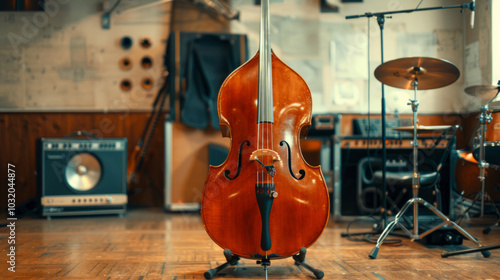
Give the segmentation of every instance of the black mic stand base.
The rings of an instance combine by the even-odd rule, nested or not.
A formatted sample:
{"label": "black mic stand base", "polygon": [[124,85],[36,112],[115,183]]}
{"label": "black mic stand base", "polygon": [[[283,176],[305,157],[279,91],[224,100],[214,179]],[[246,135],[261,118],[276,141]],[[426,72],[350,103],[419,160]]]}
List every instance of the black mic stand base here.
{"label": "black mic stand base", "polygon": [[451,256],[470,253],[476,252],[480,252],[482,253],[484,257],[488,257],[492,254],[487,250],[497,249],[500,248],[500,244],[496,244],[496,245],[485,246],[481,246],[481,247],[463,250],[451,252],[444,253],[443,252],[441,256],[444,258]]}
{"label": "black mic stand base", "polygon": [[488,234],[493,228],[498,227],[500,226],[500,221],[499,219],[496,223],[484,229],[483,228],[483,233],[486,234]]}

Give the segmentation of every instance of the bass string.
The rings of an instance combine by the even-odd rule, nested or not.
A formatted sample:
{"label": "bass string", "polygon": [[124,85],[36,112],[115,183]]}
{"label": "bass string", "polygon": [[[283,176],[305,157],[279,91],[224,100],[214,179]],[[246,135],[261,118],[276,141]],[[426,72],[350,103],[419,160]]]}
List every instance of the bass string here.
{"label": "bass string", "polygon": [[[262,107],[258,105],[257,107],[258,111],[258,116],[257,121],[258,119],[257,126],[257,149],[258,153],[257,155],[258,157],[260,152],[261,154],[261,143],[260,134],[261,136],[260,130],[261,124],[260,120],[262,119],[262,113],[260,107]],[[259,165],[255,165],[257,166],[257,183],[259,183],[259,167],[260,169]],[[258,96],[258,103],[261,103],[261,97],[259,93]]]}
{"label": "bass string", "polygon": [[[269,142],[268,144],[269,136],[269,129],[268,131],[269,123],[269,108],[268,110],[269,104],[269,92],[266,92],[266,109],[265,113],[266,121],[265,125],[266,133],[266,147],[264,148],[268,149],[269,147]],[[269,172],[266,172],[266,182],[269,182]]]}

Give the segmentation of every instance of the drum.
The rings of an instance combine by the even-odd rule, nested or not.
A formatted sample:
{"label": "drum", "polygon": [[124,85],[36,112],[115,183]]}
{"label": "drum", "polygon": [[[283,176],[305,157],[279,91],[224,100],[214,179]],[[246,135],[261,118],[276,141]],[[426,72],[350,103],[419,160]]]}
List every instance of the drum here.
{"label": "drum", "polygon": [[[468,196],[481,191],[482,184],[479,179],[479,169],[478,162],[474,157],[472,151],[462,150],[457,150],[458,156],[457,162],[455,168],[455,178],[458,192],[464,192],[464,196]],[[500,202],[500,169],[495,166],[485,169],[486,179],[485,190],[495,202]]]}
{"label": "drum", "polygon": [[[485,157],[484,160],[490,165],[488,166],[493,166],[500,167],[500,141],[486,141],[484,144],[485,153]],[[473,158],[475,159],[476,163],[479,162],[480,158],[479,154],[480,152],[480,145],[476,145],[473,152]]]}
{"label": "drum", "polygon": [[[486,141],[500,141],[500,113],[497,108],[491,115],[492,120],[491,121],[486,127],[487,127],[485,138]],[[497,107],[493,106],[494,110]]]}

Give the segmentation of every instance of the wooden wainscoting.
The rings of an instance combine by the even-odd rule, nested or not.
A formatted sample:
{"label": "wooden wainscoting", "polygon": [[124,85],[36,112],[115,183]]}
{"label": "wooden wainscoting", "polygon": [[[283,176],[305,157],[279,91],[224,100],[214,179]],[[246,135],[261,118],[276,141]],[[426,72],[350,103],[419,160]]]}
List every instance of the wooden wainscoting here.
{"label": "wooden wainscoting", "polygon": [[[128,141],[128,158],[130,158],[133,149],[139,139],[150,113],[10,113],[0,115],[0,135],[2,151],[0,153],[2,168],[6,168],[7,163],[15,164],[16,168],[16,202],[18,206],[36,196],[36,152],[35,144],[38,137],[62,137],[76,131],[86,131],[94,134],[99,137],[126,137]],[[129,198],[129,205],[163,206],[163,193],[164,147],[163,118],[162,116],[152,138],[149,152],[136,183],[129,186],[129,191],[134,190]],[[0,184],[1,198],[7,194],[7,184]],[[6,170],[0,173],[0,181],[6,182]],[[150,187],[149,181],[147,177],[151,178],[153,185],[157,188]],[[5,211],[4,207],[0,211]]]}
{"label": "wooden wainscoting", "polygon": [[[0,137],[2,150],[0,155],[2,167],[9,163],[16,165],[16,183],[17,193],[16,202],[20,204],[36,196],[36,179],[35,175],[36,165],[35,140],[40,137],[62,137],[74,131],[83,130],[93,133],[100,137],[128,137],[128,158],[139,138],[149,115],[148,113],[128,113],[8,113],[0,114]],[[130,205],[153,206],[163,206],[164,188],[164,119],[162,116],[155,131],[145,163],[138,177],[138,182],[128,187],[132,194],[129,198]],[[464,129],[457,132],[457,148],[470,148],[469,141],[471,139],[476,121],[477,114],[472,113],[467,115],[419,115],[420,124],[427,125],[461,125]],[[352,120],[356,118],[366,118],[366,115],[348,114],[342,116],[342,136],[352,134]],[[1,196],[5,197],[7,185],[1,184],[0,189]],[[6,182],[6,172],[0,172],[0,181]],[[192,134],[199,136],[199,132],[178,136],[185,137]],[[411,118],[411,115],[402,115],[401,118]],[[372,115],[372,118],[380,118],[380,115]],[[304,152],[308,154],[308,148],[304,146]],[[154,184],[149,185],[149,177]],[[172,165],[173,170],[178,167]]]}

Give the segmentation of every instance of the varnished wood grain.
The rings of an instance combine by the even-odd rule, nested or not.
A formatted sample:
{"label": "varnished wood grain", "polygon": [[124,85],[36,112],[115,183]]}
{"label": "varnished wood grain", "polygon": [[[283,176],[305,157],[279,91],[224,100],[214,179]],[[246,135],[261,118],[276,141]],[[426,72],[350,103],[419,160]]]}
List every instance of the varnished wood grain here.
{"label": "varnished wood grain", "polygon": [[[0,274],[3,279],[203,279],[204,272],[225,262],[221,249],[206,234],[199,214],[166,214],[160,210],[146,209],[131,211],[122,218],[115,216],[98,217],[58,218],[51,220],[28,218],[17,220],[16,237],[16,273],[9,272],[5,260],[7,252],[6,228],[0,228]],[[500,251],[491,251],[492,255],[484,259],[480,253],[475,253],[444,258],[439,255],[446,250],[458,250],[464,246],[427,247],[403,237],[401,246],[382,245],[376,261],[367,257],[374,244],[351,241],[339,235],[346,230],[346,223],[335,223],[327,226],[323,234],[315,244],[309,248],[306,258],[307,262],[326,273],[324,279],[387,279],[499,279],[500,263]],[[269,269],[269,279],[314,279],[311,273],[294,265],[291,258],[273,261]],[[264,270],[252,260],[242,259],[237,267],[227,268],[217,279],[264,279]],[[484,245],[500,244],[500,229],[496,228],[488,235],[481,234],[482,225],[494,220],[472,220],[466,228]],[[473,247],[471,242],[465,240],[463,245]]]}
{"label": "varnished wood grain", "polygon": [[[203,222],[208,233],[217,244],[224,248],[231,248],[237,254],[248,258],[256,254],[276,254],[280,257],[288,257],[296,253],[303,247],[310,247],[321,234],[328,220],[329,208],[329,198],[326,184],[319,166],[310,166],[304,160],[301,153],[299,135],[302,128],[310,126],[312,106],[310,91],[302,78],[273,54],[272,57],[273,119],[272,123],[258,121],[258,98],[262,98],[259,94],[259,56],[261,52],[231,74],[224,82],[219,93],[217,105],[221,127],[228,127],[230,132],[231,146],[228,157],[222,165],[211,166],[206,180],[201,207]],[[269,217],[270,246],[266,249],[263,245],[263,225],[261,215],[266,215],[257,202],[256,183],[272,183],[278,196],[272,200]],[[269,176],[258,162],[250,159],[254,154],[268,154],[259,158],[264,165],[273,165],[276,171],[274,175]],[[227,178],[227,169],[232,179]],[[299,170],[304,173],[303,177],[299,174]]]}

